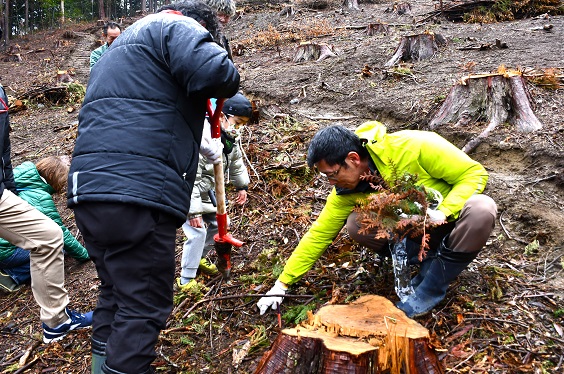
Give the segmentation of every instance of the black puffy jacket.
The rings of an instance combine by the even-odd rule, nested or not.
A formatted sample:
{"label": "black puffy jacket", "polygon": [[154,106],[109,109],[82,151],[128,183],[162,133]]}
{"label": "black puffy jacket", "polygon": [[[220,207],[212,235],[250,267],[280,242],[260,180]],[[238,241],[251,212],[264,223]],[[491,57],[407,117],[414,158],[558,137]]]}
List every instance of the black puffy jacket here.
{"label": "black puffy jacket", "polygon": [[1,84],[0,87],[0,151],[1,167],[2,169],[0,175],[0,197],[1,197],[5,189],[9,189],[16,194],[13,172],[10,153],[11,153],[11,145],[9,135],[10,129],[8,111],[8,100]]}
{"label": "black puffy jacket", "polygon": [[232,97],[238,90],[239,74],[223,49],[213,42],[211,35],[193,19],[178,15],[163,12],[147,16],[130,26],[117,38],[92,69],[89,83],[79,118],[79,128],[69,176],[68,207],[85,202],[115,202],[136,204],[164,210],[184,221],[189,210],[189,201],[198,163],[199,146],[204,120],[206,99],[213,97],[217,98]]}

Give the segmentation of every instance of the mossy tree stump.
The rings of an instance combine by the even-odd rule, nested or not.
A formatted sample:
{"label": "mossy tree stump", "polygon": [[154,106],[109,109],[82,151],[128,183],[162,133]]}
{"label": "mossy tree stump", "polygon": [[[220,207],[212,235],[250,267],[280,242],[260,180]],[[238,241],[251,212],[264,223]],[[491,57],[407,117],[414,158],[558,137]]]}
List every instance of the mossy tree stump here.
{"label": "mossy tree stump", "polygon": [[542,124],[535,115],[530,104],[530,95],[526,86],[526,81],[519,71],[506,71],[502,66],[497,73],[479,74],[466,77],[452,87],[450,92],[440,108],[429,123],[430,129],[434,129],[441,125],[449,123],[455,126],[464,126],[478,122],[486,122],[487,126],[478,136],[471,140],[463,147],[463,151],[468,153],[477,147],[499,124],[508,123],[514,127],[516,131],[527,133],[542,128]]}
{"label": "mossy tree stump", "polygon": [[321,308],[317,314],[308,313],[308,319],[296,328],[284,329],[260,361],[255,373],[285,373],[290,374],[337,373],[341,374],[354,373],[362,374],[383,373],[443,373],[444,370],[429,342],[429,332],[417,322],[409,318],[384,297],[367,295],[348,305],[331,305]]}

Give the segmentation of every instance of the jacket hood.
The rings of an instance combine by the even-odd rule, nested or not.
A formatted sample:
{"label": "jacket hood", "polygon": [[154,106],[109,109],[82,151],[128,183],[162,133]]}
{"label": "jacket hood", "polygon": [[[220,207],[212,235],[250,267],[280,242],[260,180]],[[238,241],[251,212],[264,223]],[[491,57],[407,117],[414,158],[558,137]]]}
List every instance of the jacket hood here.
{"label": "jacket hood", "polygon": [[361,139],[365,139],[373,143],[378,142],[382,140],[386,134],[387,130],[385,126],[381,123],[377,121],[370,121],[364,123],[357,128],[355,132]]}
{"label": "jacket hood", "polygon": [[34,163],[27,161],[14,168],[14,178],[16,182],[16,186],[18,191],[33,189],[37,189],[42,190],[52,195],[55,191],[40,175],[37,170]]}

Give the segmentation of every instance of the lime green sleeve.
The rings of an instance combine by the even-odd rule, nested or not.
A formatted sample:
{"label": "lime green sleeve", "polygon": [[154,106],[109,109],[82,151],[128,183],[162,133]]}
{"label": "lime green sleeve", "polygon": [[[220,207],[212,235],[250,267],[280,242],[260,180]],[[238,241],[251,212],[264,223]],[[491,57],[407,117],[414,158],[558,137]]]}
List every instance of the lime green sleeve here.
{"label": "lime green sleeve", "polygon": [[327,199],[326,205],[321,212],[318,218],[303,237],[287,261],[283,271],[278,280],[288,285],[295,283],[308,271],[321,256],[339,233],[353,209],[357,200],[362,194],[337,195],[334,188]]}

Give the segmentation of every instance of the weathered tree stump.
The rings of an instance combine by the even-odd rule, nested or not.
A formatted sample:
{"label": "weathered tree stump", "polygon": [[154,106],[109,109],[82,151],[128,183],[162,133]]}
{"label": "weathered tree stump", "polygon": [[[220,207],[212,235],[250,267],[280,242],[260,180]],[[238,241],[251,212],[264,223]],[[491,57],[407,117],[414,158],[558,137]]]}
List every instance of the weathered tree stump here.
{"label": "weathered tree stump", "polygon": [[322,43],[302,42],[298,47],[295,55],[293,60],[295,63],[305,61],[315,60],[318,62],[323,60],[329,57],[335,57],[336,55],[333,50],[333,46],[326,44]]}
{"label": "weathered tree stump", "polygon": [[346,0],[347,7],[350,9],[359,10],[358,1],[359,0]]}
{"label": "weathered tree stump", "polygon": [[367,35],[372,36],[380,33],[387,34],[389,33],[389,25],[378,21],[379,22],[367,24],[366,31],[365,31]]}
{"label": "weathered tree stump", "polygon": [[409,61],[411,60],[418,61],[429,58],[435,54],[435,53],[441,46],[446,45],[446,39],[441,35],[426,30],[424,33],[420,34],[403,36],[392,57],[385,63],[384,67],[391,67],[401,61]]}
{"label": "weathered tree stump", "polygon": [[55,80],[57,83],[69,83],[73,82],[74,79],[71,77],[67,70],[58,70],[56,75]]}
{"label": "weathered tree stump", "polygon": [[395,13],[399,15],[403,15],[408,13],[411,11],[411,7],[410,3],[402,1],[394,1],[394,2],[391,8],[387,8],[384,13]]}
{"label": "weathered tree stump", "polygon": [[283,330],[270,349],[262,358],[254,374],[265,373],[302,373],[306,374],[321,373],[402,373],[406,374],[423,373],[443,373],[444,370],[430,344],[428,331],[414,320],[407,318],[405,314],[384,297],[367,294],[349,305],[331,305],[321,308],[317,314],[308,313],[308,320],[295,328]]}
{"label": "weathered tree stump", "polygon": [[18,99],[11,101],[9,107],[9,114],[13,114],[27,109],[26,105],[20,100]]}
{"label": "weathered tree stump", "polygon": [[469,75],[452,87],[449,94],[429,124],[430,129],[434,129],[441,125],[449,123],[459,126],[463,126],[477,122],[488,122],[486,128],[475,138],[470,141],[463,147],[463,151],[468,153],[478,146],[499,124],[508,123],[514,126],[516,131],[523,132],[531,132],[542,128],[542,124],[535,115],[530,104],[530,95],[526,86],[526,81],[520,72],[514,71],[509,72],[500,67],[500,72],[488,74]]}
{"label": "weathered tree stump", "polygon": [[1,60],[4,62],[23,62],[23,59],[21,54],[19,53],[15,53],[17,54],[9,54]]}

